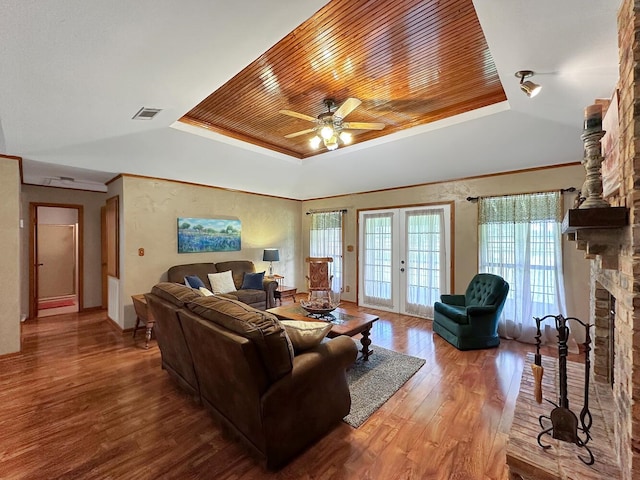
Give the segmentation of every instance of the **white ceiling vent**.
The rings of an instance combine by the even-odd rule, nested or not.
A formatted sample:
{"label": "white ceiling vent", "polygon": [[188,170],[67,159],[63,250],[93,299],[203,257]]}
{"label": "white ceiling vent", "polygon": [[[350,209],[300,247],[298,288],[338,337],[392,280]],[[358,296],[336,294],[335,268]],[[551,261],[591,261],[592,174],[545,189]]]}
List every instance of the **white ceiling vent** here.
{"label": "white ceiling vent", "polygon": [[150,120],[162,110],[158,109],[143,107],[131,118],[133,119]]}

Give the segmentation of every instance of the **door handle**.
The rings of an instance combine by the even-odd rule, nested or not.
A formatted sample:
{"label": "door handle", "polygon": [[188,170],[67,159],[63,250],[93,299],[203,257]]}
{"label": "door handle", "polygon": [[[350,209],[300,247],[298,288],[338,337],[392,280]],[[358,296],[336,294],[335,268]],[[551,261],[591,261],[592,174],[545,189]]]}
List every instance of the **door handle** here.
{"label": "door handle", "polygon": [[41,263],[39,263],[35,266],[42,266],[45,264]]}
{"label": "door handle", "polygon": [[403,272],[406,270],[403,268],[401,268],[400,271]]}

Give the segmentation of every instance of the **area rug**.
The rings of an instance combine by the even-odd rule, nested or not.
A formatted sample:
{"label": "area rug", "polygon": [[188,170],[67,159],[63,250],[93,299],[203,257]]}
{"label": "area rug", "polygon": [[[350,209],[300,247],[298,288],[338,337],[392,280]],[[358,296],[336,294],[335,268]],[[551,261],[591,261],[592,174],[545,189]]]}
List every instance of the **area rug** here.
{"label": "area rug", "polygon": [[42,310],[45,309],[57,308],[61,307],[72,306],[76,303],[75,302],[74,298],[70,298],[66,299],[62,299],[46,300],[38,303],[38,309]]}
{"label": "area rug", "polygon": [[372,349],[374,353],[369,358],[368,363],[359,358],[347,372],[347,379],[350,390],[352,403],[350,412],[343,420],[354,428],[359,427],[410,378],[425,364],[425,360],[389,350],[373,345]]}

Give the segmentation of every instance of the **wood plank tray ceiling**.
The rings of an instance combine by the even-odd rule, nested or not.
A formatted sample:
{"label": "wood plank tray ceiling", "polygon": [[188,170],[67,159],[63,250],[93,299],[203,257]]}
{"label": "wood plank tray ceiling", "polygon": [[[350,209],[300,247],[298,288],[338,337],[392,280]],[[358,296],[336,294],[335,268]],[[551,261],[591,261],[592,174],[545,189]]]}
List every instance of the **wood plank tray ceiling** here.
{"label": "wood plank tray ceiling", "polygon": [[382,131],[354,131],[354,144],[507,100],[471,0],[384,1],[333,0],[182,117],[181,121],[299,158],[326,152],[324,148],[314,150],[308,143],[313,134],[286,139],[284,135],[313,127],[314,123],[280,114],[279,109],[291,110],[315,117],[327,110],[322,101],[327,98],[335,99],[338,105],[351,96],[362,100],[362,104],[346,117],[349,122],[383,122],[386,126]]}

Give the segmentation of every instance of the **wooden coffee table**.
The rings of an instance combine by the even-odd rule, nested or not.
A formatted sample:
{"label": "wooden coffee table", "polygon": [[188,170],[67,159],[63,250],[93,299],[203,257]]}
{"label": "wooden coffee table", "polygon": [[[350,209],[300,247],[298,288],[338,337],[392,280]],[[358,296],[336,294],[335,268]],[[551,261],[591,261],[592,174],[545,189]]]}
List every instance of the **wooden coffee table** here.
{"label": "wooden coffee table", "polygon": [[266,310],[282,320],[293,320],[323,322],[330,322],[333,326],[327,336],[331,338],[341,335],[354,336],[361,333],[362,337],[360,341],[362,346],[361,350],[363,361],[368,361],[369,356],[374,352],[370,348],[371,343],[370,336],[370,331],[373,323],[379,319],[377,316],[359,312],[348,313],[345,309],[338,307],[327,316],[321,319],[310,317],[308,313],[298,304],[291,304]]}

